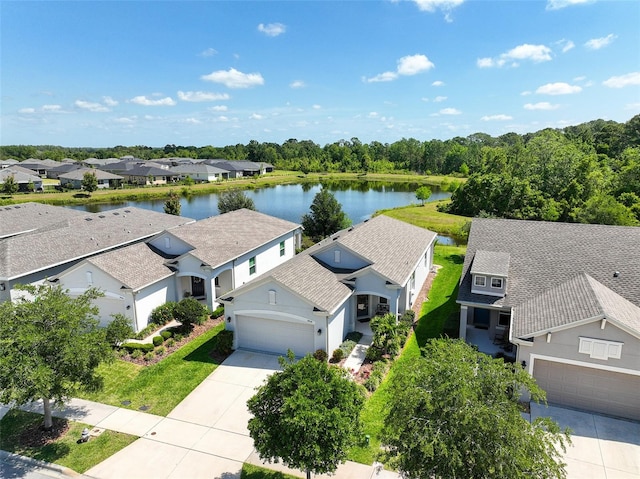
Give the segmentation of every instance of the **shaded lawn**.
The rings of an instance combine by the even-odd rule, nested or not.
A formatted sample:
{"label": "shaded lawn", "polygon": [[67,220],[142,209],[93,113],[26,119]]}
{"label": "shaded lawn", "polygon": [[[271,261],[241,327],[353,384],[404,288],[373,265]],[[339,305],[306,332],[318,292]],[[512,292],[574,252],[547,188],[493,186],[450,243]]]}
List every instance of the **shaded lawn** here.
{"label": "shaded lawn", "polygon": [[443,204],[448,204],[451,200],[441,200],[439,201],[429,202],[424,205],[412,205],[385,210],[380,210],[375,214],[383,214],[391,217],[438,233],[455,237],[459,237],[461,228],[466,222],[471,220],[471,218],[441,212],[437,210],[437,206]]}
{"label": "shaded lawn", "polygon": [[241,474],[240,479],[298,479],[298,476],[294,476],[271,470],[257,466],[244,463]]}
{"label": "shaded lawn", "polygon": [[80,444],[76,443],[85,427],[91,429],[90,425],[69,421],[69,429],[58,438],[43,446],[38,447],[21,445],[20,436],[25,430],[40,426],[43,422],[43,415],[13,409],[7,413],[0,422],[0,449],[36,459],[64,466],[77,472],[82,473],[106,459],[133,442],[138,437],[113,431],[104,431],[99,437],[93,437],[86,443]]}
{"label": "shaded lawn", "polygon": [[[217,343],[217,334],[225,328],[223,322],[182,347],[161,361],[151,366],[142,366],[119,360],[99,366],[99,372],[104,382],[103,390],[96,392],[78,394],[81,398],[102,403],[136,410],[143,406],[148,406],[145,412],[158,415],[165,416],[211,373],[220,364],[209,355]],[[130,404],[123,404],[123,401],[130,401]]]}
{"label": "shaded lawn", "polygon": [[386,378],[379,388],[369,397],[361,413],[361,419],[364,429],[364,434],[370,435],[370,443],[368,447],[364,446],[353,448],[349,454],[349,459],[364,464],[372,464],[381,445],[379,435],[382,429],[387,405],[390,401],[390,385],[396,372],[404,368],[410,367],[412,360],[420,355],[420,348],[431,338],[440,337],[447,319],[460,307],[455,303],[458,291],[458,284],[462,269],[465,247],[445,246],[439,245],[435,247],[434,262],[441,266],[430,290],[428,296],[429,300],[423,303],[418,325],[415,330],[415,334],[411,335],[400,356],[393,364]]}

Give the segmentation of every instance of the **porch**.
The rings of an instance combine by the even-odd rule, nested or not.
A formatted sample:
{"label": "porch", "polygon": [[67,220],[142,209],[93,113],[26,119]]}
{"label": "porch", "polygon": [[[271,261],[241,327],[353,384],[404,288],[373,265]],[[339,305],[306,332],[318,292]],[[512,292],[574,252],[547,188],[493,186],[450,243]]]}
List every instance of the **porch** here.
{"label": "porch", "polygon": [[488,329],[475,327],[474,325],[467,325],[466,332],[466,343],[477,346],[480,352],[496,357],[505,357],[505,359],[515,359],[515,354],[513,345],[508,342],[508,338],[497,336],[496,338],[492,338]]}

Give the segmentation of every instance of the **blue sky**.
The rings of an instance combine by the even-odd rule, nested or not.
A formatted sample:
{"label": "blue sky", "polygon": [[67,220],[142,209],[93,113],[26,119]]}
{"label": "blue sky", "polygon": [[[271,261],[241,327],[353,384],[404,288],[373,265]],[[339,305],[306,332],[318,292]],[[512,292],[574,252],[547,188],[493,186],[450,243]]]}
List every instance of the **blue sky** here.
{"label": "blue sky", "polygon": [[496,136],[512,131],[523,134],[547,127],[562,127],[601,118],[624,122],[640,112],[640,1],[552,0],[491,1],[487,0],[273,1],[188,1],[93,1],[37,2],[3,0],[0,4],[1,38],[1,144],[43,144],[106,147],[118,145],[228,145],[256,140],[281,143],[290,138],[309,139],[321,145],[355,137],[363,141],[392,142],[402,138],[443,139],[483,132]]}

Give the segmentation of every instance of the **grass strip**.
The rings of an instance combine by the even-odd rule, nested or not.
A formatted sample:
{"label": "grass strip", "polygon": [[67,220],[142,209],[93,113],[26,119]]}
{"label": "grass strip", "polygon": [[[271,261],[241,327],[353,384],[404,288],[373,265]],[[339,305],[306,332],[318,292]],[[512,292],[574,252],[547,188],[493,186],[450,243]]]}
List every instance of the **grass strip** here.
{"label": "grass strip", "polygon": [[[79,473],[83,473],[106,459],[136,440],[137,436],[107,430],[97,437],[92,437],[88,442],[80,444],[76,443],[85,427],[91,429],[92,425],[69,421],[68,428],[60,437],[40,446],[32,446],[24,445],[24,435],[26,431],[37,429],[43,422],[43,416],[39,414],[12,409],[4,417],[0,422],[0,449],[39,460],[60,465],[71,469]],[[56,421],[65,421],[60,419]]]}
{"label": "grass strip", "polygon": [[438,211],[438,206],[450,203],[450,200],[440,200],[438,201],[429,202],[424,205],[412,205],[379,211],[375,214],[384,214],[393,218],[445,235],[463,239],[462,228],[471,218],[445,213]]}
{"label": "grass strip", "polygon": [[142,366],[119,360],[99,366],[99,374],[103,377],[104,385],[102,391],[79,394],[81,398],[115,406],[137,410],[144,406],[147,413],[165,416],[173,409],[220,364],[209,355],[215,347],[218,333],[224,329],[224,322],[198,337],[153,366]]}
{"label": "grass strip", "polygon": [[294,476],[280,472],[244,463],[241,474],[240,479],[298,479],[298,476]]}

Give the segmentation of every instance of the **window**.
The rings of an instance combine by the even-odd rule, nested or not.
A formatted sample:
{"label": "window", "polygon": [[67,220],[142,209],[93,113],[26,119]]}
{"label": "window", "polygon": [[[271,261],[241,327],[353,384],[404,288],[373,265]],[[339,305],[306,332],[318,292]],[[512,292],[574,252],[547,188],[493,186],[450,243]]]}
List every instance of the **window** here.
{"label": "window", "polygon": [[415,270],[412,274],[410,281],[410,289],[413,290],[415,289]]}
{"label": "window", "polygon": [[219,280],[219,276],[216,276],[214,279],[214,285],[215,287],[219,287],[220,285]]}
{"label": "window", "polygon": [[92,272],[91,271],[87,271],[86,274],[86,278],[88,286],[92,286],[93,284]]}
{"label": "window", "polygon": [[480,276],[476,275],[474,278],[474,285],[476,286],[485,287],[486,285],[486,277],[484,276]]}
{"label": "window", "polygon": [[256,257],[254,256],[249,259],[249,271],[250,275],[252,275],[256,273]]}
{"label": "window", "polygon": [[276,303],[276,291],[274,290],[270,290],[268,291],[269,299],[269,304],[271,305],[275,305]]}
{"label": "window", "polygon": [[335,250],[334,253],[334,262],[336,263],[340,263],[341,259],[341,251],[339,250]]}
{"label": "window", "polygon": [[167,236],[167,237],[164,238],[165,248],[166,249],[171,249],[171,238]]}
{"label": "window", "polygon": [[280,243],[280,255],[281,257],[285,255],[285,242],[283,241],[281,242]]}
{"label": "window", "polygon": [[498,326],[503,327],[509,327],[510,323],[511,314],[508,312],[500,312],[499,315]]}
{"label": "window", "polygon": [[589,354],[590,358],[597,359],[606,360],[610,358],[619,359],[621,358],[621,350],[624,343],[604,340],[580,337],[579,348],[579,353],[585,354]]}
{"label": "window", "polygon": [[491,287],[493,288],[497,288],[501,289],[503,286],[503,279],[501,278],[491,278]]}

